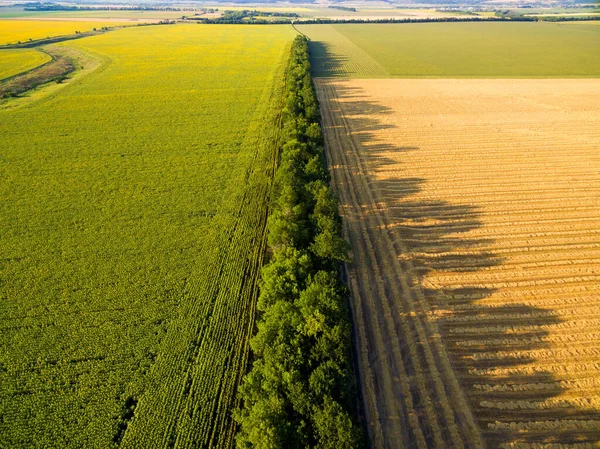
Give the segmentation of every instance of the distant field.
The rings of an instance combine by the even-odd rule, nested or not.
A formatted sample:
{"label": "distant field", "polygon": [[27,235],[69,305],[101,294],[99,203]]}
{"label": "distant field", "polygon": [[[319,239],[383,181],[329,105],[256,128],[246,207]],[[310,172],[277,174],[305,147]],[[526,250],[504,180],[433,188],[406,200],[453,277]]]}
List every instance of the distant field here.
{"label": "distant field", "polygon": [[524,15],[527,17],[531,16],[532,17],[566,17],[564,18],[573,17],[579,17],[583,16],[587,17],[600,16],[600,12],[583,12],[579,13],[550,13],[528,14]]}
{"label": "distant field", "polygon": [[372,447],[538,449],[592,449],[600,445],[600,124],[600,80],[333,80],[321,79],[316,81],[323,113],[327,155],[341,203],[353,257],[347,273],[352,295],[363,394]]}
{"label": "distant field", "polygon": [[96,28],[127,25],[121,21],[92,20],[88,19],[84,20],[65,21],[51,20],[30,20],[0,19],[0,45],[9,44],[14,44],[20,41],[24,42],[30,39],[35,40],[62,35],[73,34],[77,31],[83,32],[92,30]]}
{"label": "distant field", "polygon": [[459,16],[456,13],[436,11],[435,8],[426,9],[382,8],[369,8],[357,7],[355,11],[347,11],[335,8],[319,8],[315,7],[298,13],[303,17],[312,18],[352,19],[374,20],[390,18],[395,19],[445,17],[450,17]]}
{"label": "distant field", "polygon": [[256,5],[250,6],[229,6],[217,5],[208,7],[217,7],[220,11],[227,10],[235,10],[254,9],[262,11],[283,12],[292,12],[296,13],[302,18],[330,18],[349,19],[353,18],[372,19],[382,18],[437,17],[442,17],[455,16],[458,14],[436,11],[434,7],[430,9],[420,8],[411,9],[387,8],[369,8],[357,7],[355,11],[348,11],[340,9],[314,6],[290,7],[276,7]]}
{"label": "distant field", "polygon": [[311,38],[315,76],[344,76],[353,78],[394,77],[408,78],[421,77],[491,77],[495,78],[518,77],[591,77],[600,76],[600,28],[589,24],[565,25],[558,23],[422,23],[418,24],[354,24],[298,26],[300,30]]}
{"label": "distant field", "polygon": [[164,27],[133,27],[62,44],[102,58],[104,66],[50,96],[21,108],[0,111],[0,415],[0,447],[47,448],[116,447],[127,448],[232,447],[234,431],[231,415],[238,383],[246,369],[248,339],[252,331],[257,274],[262,262],[267,201],[274,159],[277,114],[280,110],[283,73],[294,32],[289,26],[252,27],[183,25]]}
{"label": "distant field", "polygon": [[[456,13],[435,11],[435,8],[427,9],[370,8],[357,8],[356,12],[342,10],[334,8],[321,7],[293,6],[287,7],[283,6],[255,5],[234,6],[218,4],[216,5],[203,5],[203,7],[219,9],[219,13],[226,10],[246,10],[250,9],[268,12],[297,13],[302,19],[325,18],[345,19],[354,18],[368,19],[397,18],[423,18],[460,16]],[[24,11],[22,7],[5,7],[0,9],[0,18],[28,18],[74,20],[83,20],[87,19],[96,20],[154,21],[163,19],[177,19],[184,15],[191,16],[202,11],[196,11],[132,11],[122,10],[54,11]]]}
{"label": "distant field", "polygon": [[43,64],[51,59],[49,55],[33,49],[0,49],[0,80],[20,73],[31,69]]}
{"label": "distant field", "polygon": [[349,39],[334,26],[330,25],[295,25],[300,31],[310,37],[311,62],[314,75],[319,76],[360,77],[368,77],[373,78],[390,76],[385,68]]}
{"label": "distant field", "polygon": [[112,9],[112,10],[63,11],[26,11],[21,7],[4,7],[0,9],[0,19],[17,19],[21,18],[45,20],[43,19],[84,20],[90,20],[94,21],[99,20],[130,20],[134,21],[155,20],[178,18],[186,14],[190,14],[189,10],[185,12],[179,11],[151,11],[137,10],[133,11]]}
{"label": "distant field", "polygon": [[547,8],[532,8],[510,9],[511,13],[517,13],[525,15],[540,16],[549,16],[558,15],[556,16],[594,15],[600,12],[600,7],[590,8],[555,8],[549,7]]}

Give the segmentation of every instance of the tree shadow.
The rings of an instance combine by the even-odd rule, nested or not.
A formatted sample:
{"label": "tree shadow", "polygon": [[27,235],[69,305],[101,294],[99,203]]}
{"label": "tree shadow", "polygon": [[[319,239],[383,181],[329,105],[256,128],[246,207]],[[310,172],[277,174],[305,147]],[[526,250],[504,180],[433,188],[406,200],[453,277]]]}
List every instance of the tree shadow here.
{"label": "tree shadow", "polygon": [[332,50],[332,46],[325,42],[310,40],[309,43],[310,58],[312,75],[314,77],[335,77],[339,76],[345,72],[344,68],[347,62],[351,59],[341,55]]}
{"label": "tree shadow", "polygon": [[[418,148],[382,140],[376,132],[395,127],[375,117],[395,113],[392,109],[365,99],[358,88],[336,82],[337,98],[328,99],[333,114],[342,114],[355,141],[359,142],[358,149],[339,149],[345,153],[358,152],[359,158],[348,157],[331,169],[362,176],[371,193],[360,198],[361,222],[358,229],[371,235],[373,241],[390,241],[399,273],[406,273],[413,282],[410,286],[415,295],[423,294],[429,311],[422,311],[432,328],[440,331],[446,352],[486,443],[490,448],[512,443],[591,443],[600,440],[600,431],[580,429],[573,426],[552,425],[551,420],[598,419],[597,411],[572,406],[543,404],[568,391],[561,377],[557,378],[546,360],[538,359],[536,354],[553,349],[549,329],[564,321],[551,311],[514,298],[503,285],[512,282],[502,267],[508,260],[493,250],[494,238],[476,238],[470,231],[485,227],[481,208],[474,204],[461,204],[420,194],[432,186],[427,179],[411,176],[402,177],[402,153],[420,151]],[[412,379],[416,364],[425,361],[426,342],[418,344],[418,357],[403,351],[402,360],[410,380],[420,425],[430,447],[434,445],[423,402]],[[377,279],[385,284],[385,295],[394,302],[392,311],[410,313],[403,300],[395,296],[391,283],[401,283],[393,271],[387,271],[388,279]],[[387,348],[380,348],[371,341],[368,345],[370,361],[386,355]],[[432,400],[437,401],[433,379],[428,379],[427,384]],[[367,220],[372,213],[381,215],[384,223]],[[417,444],[405,435],[404,444],[408,447]],[[381,320],[395,319],[388,313],[381,313]],[[409,420],[404,416],[403,427],[410,430]],[[385,264],[385,255],[372,256]],[[452,441],[445,428],[444,441]],[[348,185],[340,185],[337,189],[349,189]],[[350,263],[349,270],[360,270]],[[388,394],[381,383],[381,394]],[[350,216],[344,220],[358,220]],[[397,330],[400,337],[405,331]],[[543,423],[530,426],[530,422]]]}

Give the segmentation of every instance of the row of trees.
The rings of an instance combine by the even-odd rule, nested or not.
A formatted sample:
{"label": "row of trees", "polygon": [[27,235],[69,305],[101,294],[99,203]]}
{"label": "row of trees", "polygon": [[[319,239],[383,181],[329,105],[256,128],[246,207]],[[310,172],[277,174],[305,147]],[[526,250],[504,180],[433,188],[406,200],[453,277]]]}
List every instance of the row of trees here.
{"label": "row of trees", "polygon": [[268,239],[272,256],[262,273],[262,286],[257,308],[263,313],[258,323],[258,334],[250,341],[255,360],[239,391],[244,406],[234,415],[240,426],[237,441],[239,448],[355,448],[361,446],[362,436],[355,419],[355,382],[351,362],[351,325],[345,289],[340,280],[338,269],[340,262],[347,259],[348,245],[342,237],[338,205],[329,186],[329,175],[325,163],[318,105],[311,77],[307,39],[300,35],[294,42],[286,79],[286,102],[283,112],[282,147],[275,179],[272,212],[268,221]]}
{"label": "row of trees", "polygon": [[242,23],[246,24],[250,23],[255,24],[289,24],[295,18],[299,17],[298,13],[288,12],[273,12],[253,10],[224,10],[222,16],[214,18],[200,17],[184,17],[188,20],[193,20],[201,23],[216,24],[237,24]]}
{"label": "row of trees", "polygon": [[[543,16],[506,15],[497,13],[495,17],[485,17],[473,15],[465,15],[461,17],[414,18],[392,18],[370,19],[353,18],[339,19],[326,18],[310,19],[305,19],[295,22],[299,24],[342,24],[346,23],[361,24],[374,23],[379,24],[400,23],[432,23],[455,22],[529,22],[547,21],[600,20],[599,16],[585,16],[577,17],[561,16],[557,17]],[[186,17],[186,20],[191,20],[199,23],[212,24],[288,24],[294,22],[293,18],[278,17],[273,19],[266,19],[255,16],[249,16],[242,14],[242,11],[232,11],[231,14],[226,14],[221,17],[216,18],[196,17]]]}
{"label": "row of trees", "polygon": [[67,5],[48,2],[49,3],[41,2],[27,2],[29,3],[17,4],[13,6],[24,6],[24,11],[104,11],[108,10],[117,11],[187,11],[185,10],[195,11],[195,8],[182,8],[162,6],[145,6],[141,5],[135,6],[116,5],[112,6],[91,6]]}

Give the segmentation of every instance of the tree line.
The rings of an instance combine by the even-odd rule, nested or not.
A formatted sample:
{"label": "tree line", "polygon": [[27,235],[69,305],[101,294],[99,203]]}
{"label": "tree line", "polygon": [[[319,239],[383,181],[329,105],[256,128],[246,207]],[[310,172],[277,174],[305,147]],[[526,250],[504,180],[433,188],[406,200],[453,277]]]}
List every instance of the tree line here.
{"label": "tree line", "polygon": [[310,73],[308,42],[304,36],[298,36],[294,41],[286,77],[285,105],[283,109],[280,158],[275,175],[272,200],[272,210],[267,223],[270,262],[263,267],[261,289],[257,307],[260,312],[257,334],[250,340],[254,361],[239,390],[242,406],[233,416],[240,425],[236,443],[239,448],[333,449],[361,447],[363,439],[356,417],[356,383],[351,363],[351,323],[346,290],[340,279],[339,270],[340,263],[347,260],[348,243],[343,239],[337,201],[329,185],[330,177],[325,162],[318,104]]}
{"label": "tree line", "polygon": [[[238,24],[242,23],[263,24],[287,24],[291,23],[293,19],[299,17],[298,13],[288,12],[274,12],[254,10],[224,10],[222,16],[214,18],[200,17],[186,17],[184,19],[196,21],[200,23],[215,24]],[[265,19],[265,17],[273,17],[273,19]]]}
{"label": "tree line", "polygon": [[363,19],[358,18],[346,19],[332,19],[328,18],[306,19],[297,20],[279,17],[276,19],[269,20],[247,16],[242,16],[238,13],[218,18],[190,17],[186,19],[208,24],[288,24],[293,23],[306,25],[313,24],[374,24],[395,23],[399,24],[406,23],[432,23],[455,22],[526,22],[555,21],[583,21],[600,20],[600,16],[586,16],[576,17],[562,16],[558,17],[542,16],[528,16],[520,15],[510,16],[501,14],[494,17],[486,17],[471,15],[465,15],[461,17],[414,18],[397,18]]}
{"label": "tree line", "polygon": [[12,6],[24,6],[24,11],[108,11],[168,11],[194,11],[198,9],[194,8],[184,8],[161,6],[146,6],[142,5],[134,6],[121,5],[105,6],[91,6],[69,5],[60,4],[49,2],[50,3],[40,2],[29,2],[31,3],[15,4]]}

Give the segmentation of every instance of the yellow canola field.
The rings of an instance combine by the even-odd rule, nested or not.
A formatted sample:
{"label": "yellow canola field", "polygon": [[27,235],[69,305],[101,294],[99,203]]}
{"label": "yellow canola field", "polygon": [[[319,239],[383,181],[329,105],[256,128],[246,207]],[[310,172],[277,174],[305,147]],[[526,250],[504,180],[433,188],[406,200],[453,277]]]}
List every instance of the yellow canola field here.
{"label": "yellow canola field", "polygon": [[46,54],[32,49],[7,49],[3,50],[0,50],[0,80],[7,78],[28,70],[32,69],[49,61],[51,57]]}
{"label": "yellow canola field", "polygon": [[0,45],[13,44],[30,40],[34,40],[63,35],[75,34],[76,31],[84,32],[93,30],[95,28],[99,29],[103,27],[119,26],[123,26],[123,22],[109,21],[79,21],[75,20],[71,21],[35,20],[14,20],[0,20]]}

